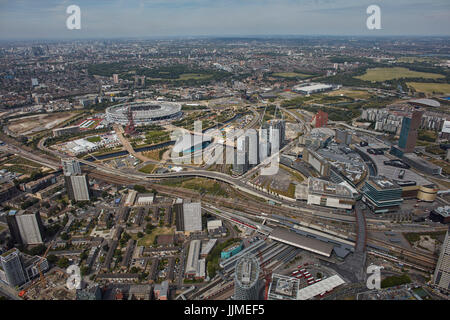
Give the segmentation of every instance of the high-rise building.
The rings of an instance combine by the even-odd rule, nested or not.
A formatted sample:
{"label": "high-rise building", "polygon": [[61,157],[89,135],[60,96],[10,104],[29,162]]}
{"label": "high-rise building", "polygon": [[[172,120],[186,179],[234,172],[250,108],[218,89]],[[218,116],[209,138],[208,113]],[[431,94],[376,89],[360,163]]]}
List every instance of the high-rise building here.
{"label": "high-rise building", "polygon": [[114,84],[118,84],[119,82],[119,75],[117,74],[113,74],[113,80]]}
{"label": "high-rise building", "polygon": [[71,175],[82,174],[81,169],[79,161],[78,161],[74,159],[62,159],[62,164],[64,175],[68,176]]}
{"label": "high-rise building", "polygon": [[450,292],[450,227],[447,231],[441,250],[441,251],[436,267],[433,279],[433,283],[440,288]]}
{"label": "high-rise building", "polygon": [[3,281],[7,283],[11,287],[19,286],[26,282],[26,278],[19,251],[15,248],[14,248],[4,253],[0,256],[0,262],[2,269],[1,277]]}
{"label": "high-rise building", "polygon": [[239,174],[242,174],[246,172],[251,168],[257,165],[260,161],[260,138],[258,133],[254,130],[248,130],[245,134],[241,136],[236,139],[236,151],[234,154],[233,171]]}
{"label": "high-rise building", "polygon": [[278,149],[281,149],[285,142],[285,121],[283,120],[273,120],[270,122],[269,131],[269,138],[272,146],[275,142],[276,139],[278,142]]}
{"label": "high-rise building", "polygon": [[43,243],[42,235],[43,233],[43,227],[41,219],[39,212],[32,213],[21,210],[18,212],[12,210],[8,213],[7,220],[11,235],[15,242],[18,243],[27,245],[32,244],[39,244]]}
{"label": "high-rise building", "polygon": [[253,256],[245,255],[239,259],[235,267],[235,283],[234,300],[258,300],[259,296],[259,281],[260,267],[257,259]]}
{"label": "high-rise building", "polygon": [[65,176],[66,187],[69,197],[72,201],[90,201],[90,193],[88,179],[87,175],[83,174],[82,175],[78,174],[79,175],[73,175]]}
{"label": "high-rise building", "polygon": [[413,110],[411,118],[407,117],[403,118],[399,141],[398,140],[398,145],[404,153],[409,153],[414,152],[414,147],[415,149],[419,129],[421,121],[424,111],[422,110]]}

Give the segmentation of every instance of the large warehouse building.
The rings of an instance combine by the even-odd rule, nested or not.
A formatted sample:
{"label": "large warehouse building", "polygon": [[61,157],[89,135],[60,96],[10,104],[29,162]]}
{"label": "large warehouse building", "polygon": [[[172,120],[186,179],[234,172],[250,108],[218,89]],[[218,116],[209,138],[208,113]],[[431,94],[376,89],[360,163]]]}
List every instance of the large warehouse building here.
{"label": "large warehouse building", "polygon": [[129,122],[128,112],[130,107],[133,115],[133,120],[136,125],[144,125],[162,121],[171,120],[180,117],[182,113],[181,110],[181,104],[173,102],[151,101],[147,101],[143,102],[134,102],[115,105],[106,109],[106,120],[111,123],[115,123],[125,125]]}

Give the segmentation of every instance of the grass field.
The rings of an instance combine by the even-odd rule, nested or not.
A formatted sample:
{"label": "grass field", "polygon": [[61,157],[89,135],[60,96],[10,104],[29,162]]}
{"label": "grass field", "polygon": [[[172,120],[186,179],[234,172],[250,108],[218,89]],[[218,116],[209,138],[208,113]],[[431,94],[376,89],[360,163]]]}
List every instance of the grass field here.
{"label": "grass field", "polygon": [[392,68],[376,68],[368,69],[364,75],[358,76],[354,78],[359,79],[365,81],[372,81],[379,82],[396,79],[405,78],[416,78],[435,79],[444,78],[444,76],[439,74],[420,72],[413,71],[406,68],[400,67],[394,67]]}
{"label": "grass field", "polygon": [[149,234],[145,234],[142,238],[138,240],[137,245],[139,246],[143,246],[148,247],[153,245],[155,239],[158,235],[169,234],[174,234],[175,228],[176,227],[167,228],[169,227],[158,227],[154,229],[153,229],[151,233]]}
{"label": "grass field", "polygon": [[408,86],[413,88],[415,91],[420,92],[427,94],[450,94],[450,84],[444,83],[427,83],[411,82],[407,82]]}
{"label": "grass field", "polygon": [[94,136],[86,138],[86,140],[92,143],[100,142],[101,140],[102,139],[98,136]]}
{"label": "grass field", "polygon": [[222,188],[221,184],[212,180],[204,178],[191,178],[182,180],[176,179],[172,180],[167,180],[161,183],[164,185],[179,187],[195,190],[201,193],[206,193],[218,196],[229,197],[228,192]]}
{"label": "grass field", "polygon": [[34,172],[38,172],[43,166],[35,162],[16,156],[13,156],[1,162],[0,163],[0,169],[5,169],[11,172],[15,172],[25,174],[30,174]]}
{"label": "grass field", "polygon": [[139,171],[144,173],[151,174],[156,166],[157,165],[151,164],[149,164],[145,166],[140,169],[139,170]]}
{"label": "grass field", "polygon": [[295,72],[281,72],[279,73],[274,73],[271,75],[275,77],[288,78],[306,78],[311,77],[311,75]]}
{"label": "grass field", "polygon": [[341,95],[355,99],[366,99],[371,97],[372,95],[366,91],[352,90],[348,90],[342,89],[340,90],[332,91],[326,94],[329,96],[339,96]]}

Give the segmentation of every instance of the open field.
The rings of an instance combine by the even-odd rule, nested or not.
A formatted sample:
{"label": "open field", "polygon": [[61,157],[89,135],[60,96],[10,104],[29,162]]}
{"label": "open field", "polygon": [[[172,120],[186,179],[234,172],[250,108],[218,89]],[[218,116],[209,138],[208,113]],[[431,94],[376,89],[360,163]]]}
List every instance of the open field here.
{"label": "open field", "polygon": [[9,171],[16,172],[24,174],[30,174],[34,172],[38,172],[40,170],[45,171],[50,169],[43,166],[35,162],[22,158],[18,156],[13,156],[1,162],[0,163],[0,169],[5,169]]}
{"label": "open field", "polygon": [[144,173],[151,174],[155,168],[157,166],[153,164],[149,164],[145,166],[140,169],[139,170],[139,171]]}
{"label": "open field", "polygon": [[341,95],[355,99],[366,99],[371,97],[372,96],[369,92],[365,91],[355,90],[339,89],[341,90],[332,91],[326,94],[326,95],[331,96],[341,96]]}
{"label": "open field", "polygon": [[174,179],[163,181],[161,184],[169,186],[180,187],[195,190],[201,193],[206,193],[218,196],[229,197],[228,192],[222,187],[221,183],[211,180],[204,178],[191,178],[187,179]]}
{"label": "open field", "polygon": [[427,94],[450,94],[450,84],[444,83],[427,83],[411,82],[407,82],[408,86],[413,88],[415,91],[420,92]]}
{"label": "open field", "polygon": [[149,234],[145,234],[142,238],[138,240],[137,245],[139,246],[143,246],[148,247],[153,245],[155,239],[158,235],[169,234],[174,234],[175,228],[176,227],[167,228],[169,227],[158,227],[154,229],[153,229],[151,233]]}
{"label": "open field", "polygon": [[410,70],[406,68],[400,67],[394,67],[392,68],[376,68],[368,69],[364,75],[355,77],[357,79],[365,81],[372,81],[379,82],[396,79],[407,78],[416,78],[435,79],[444,78],[444,76],[439,74],[432,73],[418,72]]}
{"label": "open field", "polygon": [[311,75],[295,72],[280,72],[278,73],[274,73],[271,75],[275,77],[290,78],[306,78],[311,77]]}
{"label": "open field", "polygon": [[59,113],[43,114],[18,118],[9,120],[9,124],[8,129],[14,133],[18,135],[30,135],[37,132],[47,130],[54,128],[72,117],[78,113],[72,112],[57,112]]}

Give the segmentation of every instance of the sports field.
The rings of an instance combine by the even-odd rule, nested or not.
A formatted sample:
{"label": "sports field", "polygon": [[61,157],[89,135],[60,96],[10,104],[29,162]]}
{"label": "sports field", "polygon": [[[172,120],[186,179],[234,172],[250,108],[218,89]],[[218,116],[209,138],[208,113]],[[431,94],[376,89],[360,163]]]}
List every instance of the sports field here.
{"label": "sports field", "polygon": [[362,75],[354,78],[359,79],[365,81],[372,81],[379,82],[396,79],[407,78],[416,78],[435,79],[444,78],[444,75],[432,73],[418,72],[410,70],[406,68],[400,67],[394,67],[392,68],[374,68],[366,70],[366,74]]}
{"label": "sports field", "polygon": [[415,89],[415,91],[420,92],[427,94],[450,94],[450,84],[446,83],[427,83],[411,82],[407,82],[407,85]]}

